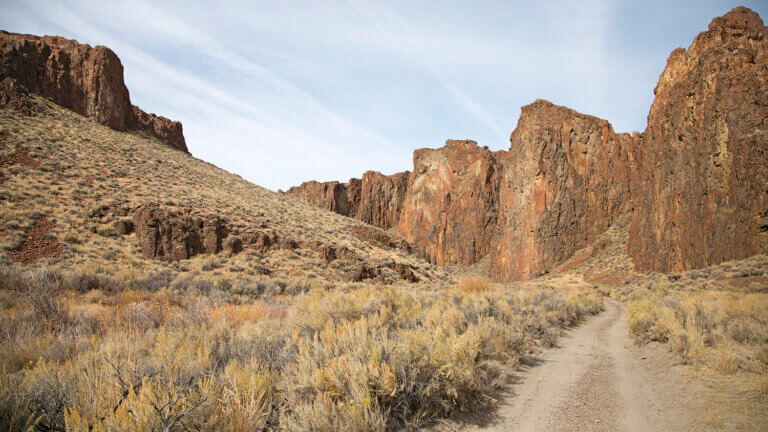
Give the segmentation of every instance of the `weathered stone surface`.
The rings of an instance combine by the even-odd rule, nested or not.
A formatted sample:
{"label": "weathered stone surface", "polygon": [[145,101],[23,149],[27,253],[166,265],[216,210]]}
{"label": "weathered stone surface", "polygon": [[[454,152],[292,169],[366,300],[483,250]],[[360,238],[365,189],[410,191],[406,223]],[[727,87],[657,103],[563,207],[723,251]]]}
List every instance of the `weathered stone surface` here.
{"label": "weathered stone surface", "polygon": [[495,235],[498,216],[498,198],[500,179],[500,161],[506,156],[501,152],[493,153],[485,147],[478,147],[476,142],[468,140],[448,140],[443,148],[435,149],[420,149],[415,151],[413,156],[414,170],[410,178],[397,231],[417,250],[422,252],[430,261],[439,265],[454,263],[469,264],[476,262],[490,251],[491,243]]}
{"label": "weathered stone surface", "polygon": [[681,48],[672,52],[655,90],[656,97],[650,111],[645,138],[646,163],[641,180],[641,190],[630,229],[629,253],[640,270],[679,271],[746,257],[768,251],[768,120],[768,29],[757,14],[740,6],[723,16],[713,20],[708,31],[700,33],[687,50]]}
{"label": "weathered stone surface", "polygon": [[[389,176],[373,171],[367,171],[359,182],[354,179],[350,181],[350,200],[351,204],[350,216],[383,229],[388,229],[396,225],[399,221],[404,199],[406,195],[410,173],[406,171]],[[359,183],[359,193],[357,187]]]}
{"label": "weathered stone surface", "polygon": [[632,154],[640,144],[640,135],[615,134],[608,121],[581,114],[546,101],[539,100],[523,108],[517,127],[510,137],[511,147],[504,165],[499,196],[500,226],[491,261],[491,268],[496,278],[504,280],[526,279],[545,273],[591,242],[622,214],[628,210],[631,197],[630,180],[639,167]]}
{"label": "weathered stone surface", "polygon": [[177,150],[188,152],[184,137],[181,123],[177,121],[173,121],[161,116],[154,114],[149,114],[143,111],[136,106],[132,106],[132,110],[135,121],[135,129],[144,130],[149,134],[158,138]]}
{"label": "weathered stone surface", "polygon": [[94,47],[56,36],[39,37],[0,31],[0,80],[12,78],[29,91],[43,96],[58,104],[118,131],[143,130],[167,142],[176,149],[187,151],[180,124],[147,114],[131,105],[129,94],[123,79],[123,67],[118,57],[108,48],[101,46]]}
{"label": "weathered stone surface", "polygon": [[347,189],[347,184],[339,183],[338,181],[326,182],[309,181],[303,183],[299,186],[293,187],[284,192],[285,194],[299,199],[310,204],[342,215],[349,216],[350,212],[349,196]]}

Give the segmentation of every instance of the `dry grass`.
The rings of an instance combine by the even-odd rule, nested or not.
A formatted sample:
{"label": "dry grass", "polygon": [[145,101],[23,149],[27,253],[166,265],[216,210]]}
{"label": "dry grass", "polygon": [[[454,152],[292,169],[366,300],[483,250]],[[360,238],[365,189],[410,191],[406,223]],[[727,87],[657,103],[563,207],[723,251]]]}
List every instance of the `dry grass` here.
{"label": "dry grass", "polygon": [[738,372],[761,375],[768,373],[768,358],[765,343],[768,337],[768,295],[710,291],[694,292],[648,292],[638,291],[632,295],[627,307],[630,332],[636,339],[648,341],[652,340],[667,343],[672,349],[692,362],[703,364],[716,369],[722,373],[731,374]]}
{"label": "dry grass", "polygon": [[463,293],[468,294],[480,294],[488,291],[494,288],[489,280],[485,278],[473,276],[464,276],[459,282],[456,286],[456,289]]}
{"label": "dry grass", "polygon": [[[152,292],[110,282],[110,289],[77,287],[78,275],[43,268],[3,271],[0,297],[0,429],[24,430],[33,425],[42,430],[337,430],[366,431],[417,428],[441,416],[492,403],[491,393],[506,383],[507,370],[530,354],[535,344],[601,309],[600,297],[577,289],[503,289],[466,292],[453,289],[415,291],[411,288],[363,286],[325,290],[319,288],[293,298],[281,296],[257,299],[214,288],[203,294],[166,287]],[[48,310],[34,305],[55,298],[59,317],[50,325],[42,315]],[[29,290],[44,298],[30,299]]]}

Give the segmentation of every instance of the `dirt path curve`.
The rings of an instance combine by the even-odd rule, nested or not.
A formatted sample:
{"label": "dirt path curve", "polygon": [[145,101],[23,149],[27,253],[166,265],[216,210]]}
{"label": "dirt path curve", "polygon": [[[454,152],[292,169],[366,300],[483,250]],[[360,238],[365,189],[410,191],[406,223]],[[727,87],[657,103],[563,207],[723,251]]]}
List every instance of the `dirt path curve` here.
{"label": "dirt path curve", "polygon": [[623,305],[610,299],[605,299],[606,311],[583,324],[561,340],[560,348],[554,349],[545,354],[542,364],[532,367],[523,374],[522,382],[514,386],[493,420],[483,426],[472,426],[464,430],[509,432],[550,431],[688,431],[699,428],[696,401],[686,389],[687,385],[676,369],[674,357],[658,349],[635,347],[629,339]]}

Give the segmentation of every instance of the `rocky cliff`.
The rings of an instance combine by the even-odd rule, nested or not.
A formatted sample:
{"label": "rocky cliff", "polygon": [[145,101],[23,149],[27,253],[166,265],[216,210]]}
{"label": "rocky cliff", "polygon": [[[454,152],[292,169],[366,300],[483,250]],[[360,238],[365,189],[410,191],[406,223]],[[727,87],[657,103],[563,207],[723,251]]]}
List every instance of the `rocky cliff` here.
{"label": "rocky cliff", "polygon": [[698,35],[688,49],[677,49],[670,56],[655,91],[656,97],[650,110],[645,138],[647,165],[641,180],[643,187],[631,225],[628,250],[636,265],[642,270],[679,271],[746,257],[768,251],[768,30],[757,14],[742,6],[711,22],[709,30]]}
{"label": "rocky cliff", "polygon": [[607,121],[558,106],[546,101],[539,100],[522,108],[518,125],[510,137],[511,147],[504,164],[499,191],[499,231],[495,239],[490,267],[499,279],[512,280],[525,279],[545,273],[591,242],[629,209],[633,190],[631,180],[640,167],[640,159],[634,156],[639,150],[641,139],[639,135],[616,134]]}
{"label": "rocky cliff", "polygon": [[448,140],[443,148],[435,149],[420,149],[415,151],[413,156],[414,170],[409,180],[408,188],[397,230],[405,239],[432,262],[440,265],[453,263],[472,264],[488,254],[497,229],[501,165],[505,157],[504,151],[495,154],[486,147],[478,147],[476,142],[468,140]]}
{"label": "rocky cliff", "polygon": [[181,124],[153,114],[148,114],[131,104],[128,90],[123,79],[123,67],[118,57],[108,48],[101,46],[92,47],[75,41],[53,36],[38,37],[0,31],[0,82],[10,78],[15,85],[23,87],[77,113],[94,119],[100,123],[119,131],[142,130],[164,141],[177,150],[187,152]]}
{"label": "rocky cliff", "polygon": [[[416,249],[437,264],[472,264],[489,255],[492,277],[503,280],[525,279],[546,273],[594,240],[624,213],[633,211],[628,250],[639,270],[679,271],[768,252],[768,31],[757,14],[741,6],[712,21],[709,30],[698,35],[690,47],[673,51],[659,80],[645,133],[617,134],[606,121],[540,100],[523,108],[518,124],[511,136],[509,152],[491,152],[471,141],[447,141],[445,148],[417,150],[414,154],[414,170],[409,179],[395,229]],[[343,206],[337,202],[331,206],[327,200],[314,203],[332,211]],[[376,196],[363,191],[359,201],[376,202]],[[312,188],[334,188],[333,184],[312,184]]]}

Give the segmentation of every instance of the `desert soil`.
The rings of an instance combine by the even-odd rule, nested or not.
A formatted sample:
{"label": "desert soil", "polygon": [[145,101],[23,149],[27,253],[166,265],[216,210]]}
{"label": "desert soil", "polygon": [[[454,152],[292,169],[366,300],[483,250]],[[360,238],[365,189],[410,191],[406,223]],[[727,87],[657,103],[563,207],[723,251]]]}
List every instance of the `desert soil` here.
{"label": "desert soil", "polygon": [[461,427],[460,430],[505,432],[552,431],[681,431],[698,430],[703,426],[699,415],[701,408],[689,389],[690,379],[686,378],[677,359],[661,346],[636,347],[629,338],[623,304],[606,298],[606,311],[589,320],[561,340],[558,348],[544,353],[540,362],[524,371],[519,381],[504,398],[499,409],[489,418],[472,421],[475,425]]}

